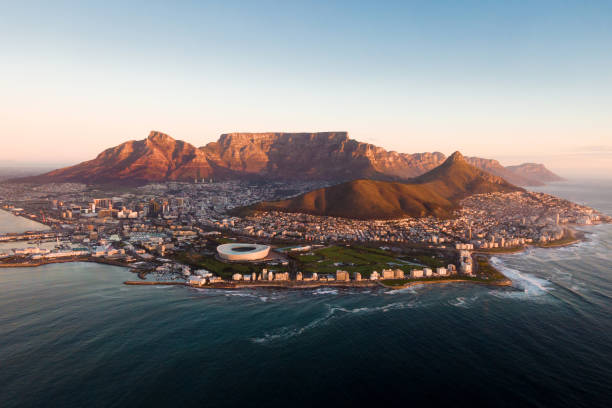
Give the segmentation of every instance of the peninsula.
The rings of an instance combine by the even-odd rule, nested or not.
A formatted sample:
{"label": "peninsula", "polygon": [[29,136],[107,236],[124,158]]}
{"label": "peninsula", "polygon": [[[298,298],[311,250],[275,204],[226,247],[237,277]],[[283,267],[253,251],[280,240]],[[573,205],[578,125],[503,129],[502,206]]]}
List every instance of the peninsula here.
{"label": "peninsula", "polygon": [[[538,174],[552,181],[555,177],[536,164],[505,169],[491,161],[466,157],[457,151],[447,158],[440,153],[405,155],[351,140],[344,132],[304,133],[228,134],[204,148],[197,148],[158,132],[152,132],[146,140],[128,142],[106,150],[93,160],[31,178],[0,182],[1,206],[6,210],[46,225],[48,230],[0,235],[0,267],[33,266],[61,262],[98,262],[129,267],[139,277],[136,281],[146,285],[164,283],[215,288],[275,288],[304,289],[322,286],[402,288],[417,284],[463,282],[504,286],[511,282],[488,263],[489,255],[515,251],[531,246],[552,247],[577,242],[573,226],[610,222],[610,217],[593,209],[546,194],[527,191],[500,174]],[[217,248],[242,242],[244,252],[228,256]],[[301,157],[290,156],[290,150],[299,148]],[[255,247],[264,258],[246,252]]]}

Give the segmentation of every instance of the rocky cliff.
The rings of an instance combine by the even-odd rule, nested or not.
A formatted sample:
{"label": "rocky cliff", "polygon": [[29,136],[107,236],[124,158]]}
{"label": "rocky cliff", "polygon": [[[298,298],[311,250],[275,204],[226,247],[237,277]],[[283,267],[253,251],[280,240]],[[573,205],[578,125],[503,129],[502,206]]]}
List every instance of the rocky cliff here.
{"label": "rocky cliff", "polygon": [[[196,178],[230,179],[234,178],[278,180],[346,180],[365,179],[388,180],[407,180],[418,176],[440,165],[447,158],[441,152],[408,154],[389,151],[377,146],[350,139],[346,132],[292,133],[236,133],[222,134],[218,141],[199,148],[183,141],[176,140],[161,132],[152,131],[146,139],[127,142],[104,151],[92,160],[34,177],[30,177],[21,181],[47,182],[74,181],[90,183],[103,182],[129,182],[133,183],[169,180],[192,180]],[[549,180],[551,173],[542,166],[539,172],[529,171],[524,165],[505,168],[495,160],[476,158],[465,159],[471,164],[518,185],[535,185]],[[543,175],[549,179],[543,181],[538,178]]]}

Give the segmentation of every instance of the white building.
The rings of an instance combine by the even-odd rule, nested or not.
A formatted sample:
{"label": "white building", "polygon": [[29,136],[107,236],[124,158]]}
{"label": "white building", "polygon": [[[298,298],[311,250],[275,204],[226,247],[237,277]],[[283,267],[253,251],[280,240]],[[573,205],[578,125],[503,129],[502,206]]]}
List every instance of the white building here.
{"label": "white building", "polygon": [[424,275],[424,271],[422,270],[411,270],[410,275],[411,278],[413,279],[418,278],[422,278]]}

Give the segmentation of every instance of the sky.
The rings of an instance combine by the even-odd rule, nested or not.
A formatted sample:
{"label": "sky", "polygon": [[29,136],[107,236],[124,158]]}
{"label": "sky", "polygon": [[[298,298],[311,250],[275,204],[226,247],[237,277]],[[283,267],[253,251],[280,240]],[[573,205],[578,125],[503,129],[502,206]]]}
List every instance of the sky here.
{"label": "sky", "polygon": [[95,157],[102,150],[129,140],[144,138],[154,129],[199,146],[218,139],[219,134],[240,131],[348,131],[350,137],[401,152],[441,151],[447,155],[458,149],[466,155],[499,159],[504,164],[539,161],[565,176],[612,173],[612,2],[587,1],[243,1],[120,1],[39,2],[0,0],[0,165],[19,163],[71,164]]}

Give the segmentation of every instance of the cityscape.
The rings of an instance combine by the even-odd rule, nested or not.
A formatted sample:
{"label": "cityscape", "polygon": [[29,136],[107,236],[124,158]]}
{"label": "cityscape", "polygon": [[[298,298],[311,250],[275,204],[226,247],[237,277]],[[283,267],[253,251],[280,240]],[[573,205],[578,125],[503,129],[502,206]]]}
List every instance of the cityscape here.
{"label": "cityscape", "polygon": [[[526,191],[478,194],[465,198],[451,219],[431,217],[370,221],[333,217],[264,211],[244,217],[230,216],[227,211],[262,201],[284,199],[334,182],[289,182],[257,183],[195,179],[191,182],[172,182],[148,184],[125,192],[101,191],[79,183],[52,184],[38,187],[3,185],[3,209],[41,222],[52,229],[46,231],[1,235],[0,242],[29,242],[27,247],[3,250],[0,254],[0,263],[29,265],[49,262],[91,260],[129,266],[141,277],[155,276],[161,281],[173,280],[196,286],[229,284],[267,281],[320,282],[326,284],[343,282],[413,280],[432,278],[476,277],[478,269],[473,267],[476,254],[511,252],[531,246],[567,245],[578,241],[571,227],[610,222],[609,217],[591,208],[546,194]],[[375,262],[370,270],[346,271],[342,262],[334,262],[338,268],[325,274],[302,271],[301,257],[289,257],[287,253],[314,256],[313,249],[341,245],[374,247],[392,254],[408,254],[416,249],[433,255],[453,253],[445,265],[413,263],[400,269],[384,268]],[[248,275],[229,264],[222,276],[195,264],[180,263],[178,254],[204,251],[210,259],[219,259],[213,247],[232,240],[274,245],[275,257],[262,257]],[[40,247],[43,242],[57,244]]]}
{"label": "cityscape", "polygon": [[612,1],[370,1],[366,0],[286,1],[29,1],[3,2],[0,23],[0,272],[0,408],[223,408],[326,408],[395,406],[473,408],[610,408],[612,401]]}

